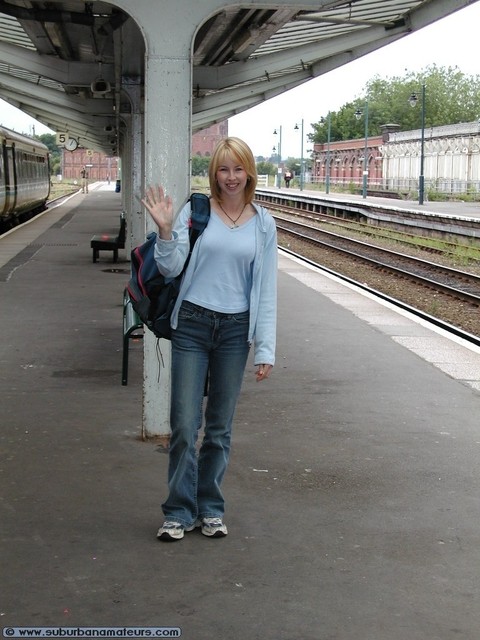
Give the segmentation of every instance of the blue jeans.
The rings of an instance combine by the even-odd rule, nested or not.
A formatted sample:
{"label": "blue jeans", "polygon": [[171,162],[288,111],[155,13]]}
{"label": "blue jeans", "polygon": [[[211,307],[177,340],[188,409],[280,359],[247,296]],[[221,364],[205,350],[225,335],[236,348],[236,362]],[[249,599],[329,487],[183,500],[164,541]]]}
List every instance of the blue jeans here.
{"label": "blue jeans", "polygon": [[[234,314],[224,314],[205,309],[186,301],[182,305],[179,313],[177,329],[172,332],[172,365],[171,428],[168,480],[169,496],[162,506],[166,519],[174,520],[185,526],[190,526],[198,519],[206,517],[224,517],[224,498],[220,487],[229,461],[232,424],[238,398],[241,388],[249,350],[248,336],[249,312]],[[196,447],[198,433],[202,425],[202,413],[205,385],[208,375],[208,395],[206,400],[204,437],[198,455]]]}

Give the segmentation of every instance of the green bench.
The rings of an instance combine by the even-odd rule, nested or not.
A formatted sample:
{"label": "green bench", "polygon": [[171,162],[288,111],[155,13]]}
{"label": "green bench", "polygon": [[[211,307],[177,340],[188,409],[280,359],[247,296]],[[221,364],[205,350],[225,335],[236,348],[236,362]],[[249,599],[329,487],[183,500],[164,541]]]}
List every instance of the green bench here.
{"label": "green bench", "polygon": [[143,339],[143,324],[133,308],[127,289],[124,290],[123,305],[123,347],[122,370],[122,385],[124,386],[128,384],[128,372],[129,350],[129,341],[132,339]]}

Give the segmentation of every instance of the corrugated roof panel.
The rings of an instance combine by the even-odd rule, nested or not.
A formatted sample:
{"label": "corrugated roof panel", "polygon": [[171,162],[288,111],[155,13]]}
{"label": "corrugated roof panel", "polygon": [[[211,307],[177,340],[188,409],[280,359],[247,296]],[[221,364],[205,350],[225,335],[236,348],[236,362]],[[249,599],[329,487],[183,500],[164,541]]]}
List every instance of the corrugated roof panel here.
{"label": "corrugated roof panel", "polygon": [[385,25],[401,18],[409,11],[422,4],[422,0],[402,0],[386,2],[381,2],[377,0],[360,0],[354,3],[349,1],[339,7],[316,12],[299,12],[295,20],[287,23],[277,31],[274,35],[255,51],[255,56],[260,56],[289,48],[350,34],[354,31],[376,25]]}
{"label": "corrugated roof panel", "polygon": [[25,70],[13,67],[10,65],[0,62],[0,74],[4,74],[24,80],[37,85],[43,86],[64,92],[63,86],[59,83],[44,77],[40,76],[37,74],[33,74]]}
{"label": "corrugated roof panel", "polygon": [[36,48],[16,18],[11,17],[0,13],[0,40],[16,46],[21,46],[32,50],[36,50]]}

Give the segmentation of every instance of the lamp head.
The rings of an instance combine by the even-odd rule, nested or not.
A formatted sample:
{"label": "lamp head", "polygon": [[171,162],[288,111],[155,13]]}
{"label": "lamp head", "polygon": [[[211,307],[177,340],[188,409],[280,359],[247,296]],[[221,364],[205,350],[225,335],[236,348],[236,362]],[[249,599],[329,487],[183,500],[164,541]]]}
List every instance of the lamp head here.
{"label": "lamp head", "polygon": [[418,101],[418,97],[416,93],[412,93],[408,99],[408,101],[410,105],[412,108],[415,107]]}

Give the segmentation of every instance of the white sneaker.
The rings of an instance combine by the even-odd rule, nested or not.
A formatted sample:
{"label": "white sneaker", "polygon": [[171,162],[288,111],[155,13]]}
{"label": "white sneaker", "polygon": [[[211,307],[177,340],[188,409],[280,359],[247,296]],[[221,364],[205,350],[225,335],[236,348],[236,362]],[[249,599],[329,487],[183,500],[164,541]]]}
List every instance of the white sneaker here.
{"label": "white sneaker", "polygon": [[195,524],[189,527],[185,527],[181,524],[177,522],[173,521],[165,521],[158,531],[157,538],[166,541],[171,541],[183,539],[185,531],[186,532],[192,531],[195,527]]}
{"label": "white sneaker", "polygon": [[203,535],[210,537],[225,537],[228,533],[227,527],[223,523],[221,518],[211,517],[207,517],[201,519],[201,531]]}

